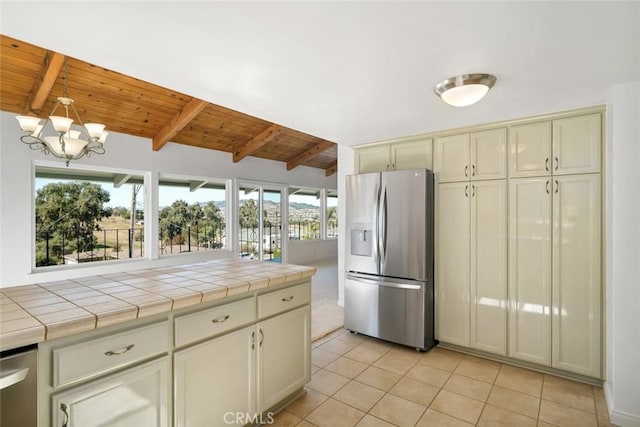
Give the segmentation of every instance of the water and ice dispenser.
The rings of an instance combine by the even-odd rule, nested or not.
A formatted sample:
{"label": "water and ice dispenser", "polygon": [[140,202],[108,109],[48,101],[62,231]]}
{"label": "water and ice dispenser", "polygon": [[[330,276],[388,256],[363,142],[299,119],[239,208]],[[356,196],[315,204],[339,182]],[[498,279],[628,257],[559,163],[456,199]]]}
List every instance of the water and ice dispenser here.
{"label": "water and ice dispenser", "polygon": [[368,257],[372,257],[373,231],[373,224],[369,223],[361,223],[363,224],[354,223],[351,227],[351,240],[350,244],[351,250],[351,255],[355,255]]}

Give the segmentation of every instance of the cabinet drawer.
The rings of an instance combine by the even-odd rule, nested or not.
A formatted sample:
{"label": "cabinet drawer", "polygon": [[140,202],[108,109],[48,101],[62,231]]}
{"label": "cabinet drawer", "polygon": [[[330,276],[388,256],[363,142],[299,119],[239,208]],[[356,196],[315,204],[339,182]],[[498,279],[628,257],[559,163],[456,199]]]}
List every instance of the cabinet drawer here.
{"label": "cabinet drawer", "polygon": [[258,296],[258,317],[263,318],[306,304],[310,303],[311,296],[310,293],[310,283],[305,283],[303,284]]}
{"label": "cabinet drawer", "polygon": [[254,297],[240,301],[219,306],[209,309],[180,317],[175,319],[175,345],[178,347],[201,339],[219,334],[232,329],[256,321]]}
{"label": "cabinet drawer", "polygon": [[59,387],[131,364],[168,351],[169,347],[169,338],[168,321],[160,323],[76,344],[53,350],[53,388]]}

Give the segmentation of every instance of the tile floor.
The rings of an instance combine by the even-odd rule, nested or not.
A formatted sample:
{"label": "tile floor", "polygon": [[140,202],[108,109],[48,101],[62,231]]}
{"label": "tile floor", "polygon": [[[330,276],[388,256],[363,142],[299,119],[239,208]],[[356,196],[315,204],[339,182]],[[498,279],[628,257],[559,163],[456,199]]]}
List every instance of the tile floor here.
{"label": "tile floor", "polygon": [[317,270],[312,279],[312,339],[315,340],[322,337],[331,332],[342,327],[344,323],[344,311],[343,307],[337,305],[338,297],[338,272],[337,259],[326,259],[312,264]]}
{"label": "tile floor", "polygon": [[312,379],[306,387],[307,393],[278,414],[274,426],[326,426],[330,427],[351,426],[477,426],[496,425],[521,426],[609,426],[606,404],[600,388],[439,348],[424,353],[375,339],[352,334],[342,328],[313,343],[312,358]]}

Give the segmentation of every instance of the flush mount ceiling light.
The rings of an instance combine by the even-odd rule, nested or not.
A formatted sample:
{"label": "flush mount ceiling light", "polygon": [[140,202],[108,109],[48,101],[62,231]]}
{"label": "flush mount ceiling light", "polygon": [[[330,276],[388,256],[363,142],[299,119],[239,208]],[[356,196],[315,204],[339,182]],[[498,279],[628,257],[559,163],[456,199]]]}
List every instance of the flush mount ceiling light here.
{"label": "flush mount ceiling light", "polygon": [[[40,125],[41,119],[33,116],[17,116],[21,129],[25,134],[19,139],[33,150],[40,150],[46,154],[51,154],[66,161],[68,167],[70,160],[75,160],[92,153],[105,154],[104,142],[108,133],[104,131],[105,125],[97,123],[83,123],[73,105],[74,101],[67,94],[67,81],[66,60],[65,58],[63,78],[64,84],[62,97],[58,97],[55,105],[51,113],[44,123]],[[77,129],[72,129],[71,125],[75,121],[69,117],[69,109],[74,113],[78,124]],[[65,116],[58,116],[54,115],[60,105],[65,109]],[[46,127],[50,122],[53,129],[52,136],[44,136],[45,132],[50,130]]]}
{"label": "flush mount ceiling light", "polygon": [[483,98],[490,88],[492,88],[497,80],[495,76],[488,74],[481,74],[467,74],[449,78],[435,85],[434,90],[437,95],[446,103],[453,106],[459,107],[471,105]]}

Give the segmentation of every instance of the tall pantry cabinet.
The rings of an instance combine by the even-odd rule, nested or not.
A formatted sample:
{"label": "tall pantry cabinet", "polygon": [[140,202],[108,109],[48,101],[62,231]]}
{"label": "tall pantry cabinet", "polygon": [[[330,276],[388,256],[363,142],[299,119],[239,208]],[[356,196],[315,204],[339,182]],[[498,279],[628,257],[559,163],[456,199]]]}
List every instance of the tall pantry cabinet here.
{"label": "tall pantry cabinet", "polygon": [[510,127],[509,138],[509,294],[509,356],[591,377],[601,377],[601,212],[600,163],[601,141],[601,114],[597,113],[514,126]]}
{"label": "tall pantry cabinet", "polygon": [[507,307],[507,236],[506,127],[437,138],[435,144],[435,171],[439,183],[437,187],[436,266],[436,291],[437,295],[436,314],[437,334],[440,341],[502,355],[506,355]]}

